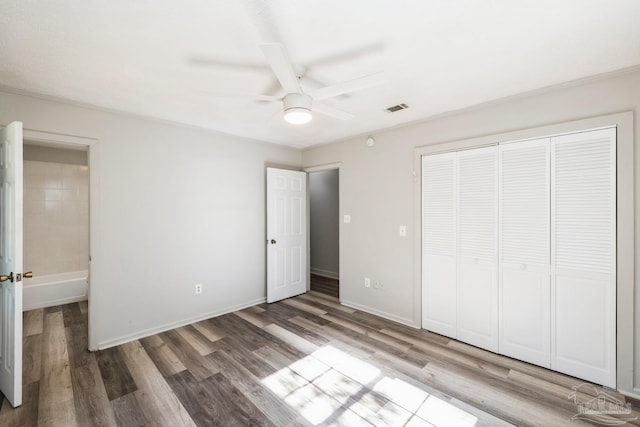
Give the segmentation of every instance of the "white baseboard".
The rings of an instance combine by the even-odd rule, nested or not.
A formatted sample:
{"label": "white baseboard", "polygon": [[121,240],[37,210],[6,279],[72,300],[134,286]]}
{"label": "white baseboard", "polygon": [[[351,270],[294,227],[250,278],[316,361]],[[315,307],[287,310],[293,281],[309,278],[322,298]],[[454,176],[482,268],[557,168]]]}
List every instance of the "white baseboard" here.
{"label": "white baseboard", "polygon": [[625,390],[618,390],[620,393],[624,395],[635,399],[640,400],[640,388],[634,387],[633,392]]}
{"label": "white baseboard", "polygon": [[27,285],[23,287],[23,311],[26,311],[82,301],[87,299],[87,285],[85,279],[74,280],[56,283],[47,283],[43,284]]}
{"label": "white baseboard", "polygon": [[314,268],[310,268],[310,272],[311,274],[329,278],[332,279],[339,280],[339,273],[334,272],[326,270]]}
{"label": "white baseboard", "polygon": [[247,308],[256,305],[266,302],[266,298],[262,297],[255,300],[243,303],[190,318],[165,324],[164,325],[148,329],[112,339],[99,342],[97,349],[88,349],[91,351],[102,350],[163,332],[174,329],[211,318]]}
{"label": "white baseboard", "polygon": [[382,311],[366,306],[343,299],[340,299],[341,304],[346,306],[352,308],[390,320],[416,329],[420,329],[420,323],[413,320],[401,317]]}

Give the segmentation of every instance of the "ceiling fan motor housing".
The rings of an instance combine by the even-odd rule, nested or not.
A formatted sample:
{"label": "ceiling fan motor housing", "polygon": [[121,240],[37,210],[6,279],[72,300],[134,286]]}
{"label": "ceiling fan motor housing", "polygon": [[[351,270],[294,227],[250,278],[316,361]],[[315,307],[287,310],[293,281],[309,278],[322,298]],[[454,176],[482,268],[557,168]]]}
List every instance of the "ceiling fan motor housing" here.
{"label": "ceiling fan motor housing", "polygon": [[299,125],[307,123],[312,119],[311,109],[312,99],[309,95],[302,93],[290,93],[283,98],[284,116],[286,122],[296,125]]}
{"label": "ceiling fan motor housing", "polygon": [[295,108],[300,108],[305,109],[310,111],[312,106],[312,99],[309,95],[302,93],[291,93],[284,96],[283,100],[284,110],[285,112],[290,109]]}

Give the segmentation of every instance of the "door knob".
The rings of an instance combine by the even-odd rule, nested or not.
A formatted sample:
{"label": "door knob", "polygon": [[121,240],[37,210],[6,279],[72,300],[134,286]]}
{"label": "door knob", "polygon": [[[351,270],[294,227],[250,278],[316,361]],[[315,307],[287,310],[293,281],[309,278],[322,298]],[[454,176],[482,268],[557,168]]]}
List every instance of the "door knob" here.
{"label": "door knob", "polygon": [[8,276],[6,275],[0,275],[0,282],[4,282],[8,280],[12,282],[14,281],[14,276],[12,271]]}
{"label": "door knob", "polygon": [[23,277],[26,278],[31,278],[33,277],[33,273],[30,271],[29,271],[22,274],[18,273],[15,277],[15,281],[18,282],[22,281]]}
{"label": "door knob", "polygon": [[271,239],[270,243],[272,244],[276,244],[276,240],[275,239]]}

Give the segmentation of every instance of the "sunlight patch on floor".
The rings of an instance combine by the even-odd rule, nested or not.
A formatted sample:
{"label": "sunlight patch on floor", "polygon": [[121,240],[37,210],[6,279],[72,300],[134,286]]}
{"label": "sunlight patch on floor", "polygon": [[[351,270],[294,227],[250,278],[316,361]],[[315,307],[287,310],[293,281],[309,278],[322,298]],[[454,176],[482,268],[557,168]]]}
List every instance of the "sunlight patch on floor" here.
{"label": "sunlight patch on floor", "polygon": [[429,395],[428,393],[398,378],[394,378],[384,377],[374,385],[373,390],[379,393],[400,406],[413,413],[418,410]]}
{"label": "sunlight patch on floor", "polygon": [[309,381],[312,381],[331,368],[317,359],[311,356],[305,356],[305,357],[289,365],[289,368],[301,376]]}
{"label": "sunlight patch on floor", "polygon": [[267,377],[262,380],[263,384],[312,424],[347,425],[352,426],[372,424],[376,425],[439,426],[474,426],[478,421],[477,417],[399,378],[384,376],[381,370],[334,347],[327,345]]}
{"label": "sunlight patch on floor", "polygon": [[263,379],[262,383],[266,386],[279,397],[284,399],[292,393],[309,383],[306,379],[297,374],[287,367],[286,367]]}
{"label": "sunlight patch on floor", "polygon": [[356,358],[344,352],[329,345],[327,345],[313,352],[312,356],[338,371],[351,378],[361,384],[368,384],[380,375],[381,371],[372,365]]}
{"label": "sunlight patch on floor", "polygon": [[460,426],[475,426],[478,420],[474,415],[470,414],[446,401],[431,395],[427,399],[417,412],[416,415],[425,420],[437,426],[451,425]]}
{"label": "sunlight patch on floor", "polygon": [[294,408],[300,414],[310,422],[314,424],[318,424],[323,422],[333,415],[337,411],[341,409],[341,404],[337,401],[324,393],[312,384],[307,384],[294,392],[285,398],[285,402]]}

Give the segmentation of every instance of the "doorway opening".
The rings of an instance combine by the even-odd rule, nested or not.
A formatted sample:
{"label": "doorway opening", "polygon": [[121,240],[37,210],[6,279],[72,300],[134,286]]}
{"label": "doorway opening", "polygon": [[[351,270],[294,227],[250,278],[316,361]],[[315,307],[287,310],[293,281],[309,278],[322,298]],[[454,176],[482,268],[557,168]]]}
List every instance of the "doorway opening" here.
{"label": "doorway opening", "polygon": [[35,142],[25,139],[23,153],[23,262],[26,269],[33,272],[33,278],[25,278],[23,292],[23,307],[25,311],[87,300],[88,294],[89,250],[89,167],[87,146],[64,146]]}
{"label": "doorway opening", "polygon": [[[99,203],[98,181],[99,171],[99,147],[98,140],[91,138],[25,129],[23,137],[26,150],[32,150],[28,147],[40,147],[40,149],[52,150],[53,155],[60,155],[61,150],[74,151],[84,153],[75,156],[83,156],[87,159],[82,171],[78,169],[83,165],[76,164],[78,174],[85,173],[87,177],[86,185],[87,199],[85,208],[83,203],[78,203],[75,212],[78,216],[86,216],[86,224],[80,225],[77,221],[70,218],[63,219],[60,221],[74,222],[85,230],[87,234],[87,250],[82,255],[78,255],[78,264],[83,257],[86,267],[86,275],[78,281],[77,277],[82,274],[73,274],[70,283],[65,284],[68,300],[64,301],[64,296],[56,305],[80,301],[80,309],[83,316],[87,316],[88,329],[86,338],[89,351],[97,350],[95,335],[92,331],[96,325],[94,320],[97,316],[92,295],[92,272],[94,268],[94,260],[92,259],[95,254],[99,235],[97,228],[96,214]],[[71,247],[76,244],[81,246],[85,243],[78,243],[85,238],[81,234],[74,237],[79,241],[68,243]],[[80,193],[84,193],[84,184],[78,183],[79,187],[75,197],[80,199]],[[66,198],[72,198],[73,189],[69,188]],[[54,198],[60,195],[53,191],[47,198]],[[41,276],[37,270],[33,269],[34,278]],[[63,180],[62,196],[64,199],[64,182]],[[40,307],[50,305],[41,302]],[[22,156],[24,160],[29,161],[29,157]],[[84,296],[78,293],[84,290]],[[29,264],[24,266],[29,269]],[[27,289],[27,293],[31,291]]]}
{"label": "doorway opening", "polygon": [[339,168],[334,166],[322,169],[307,170],[308,174],[309,202],[309,214],[310,290],[340,299],[339,270],[340,215],[339,202]]}

